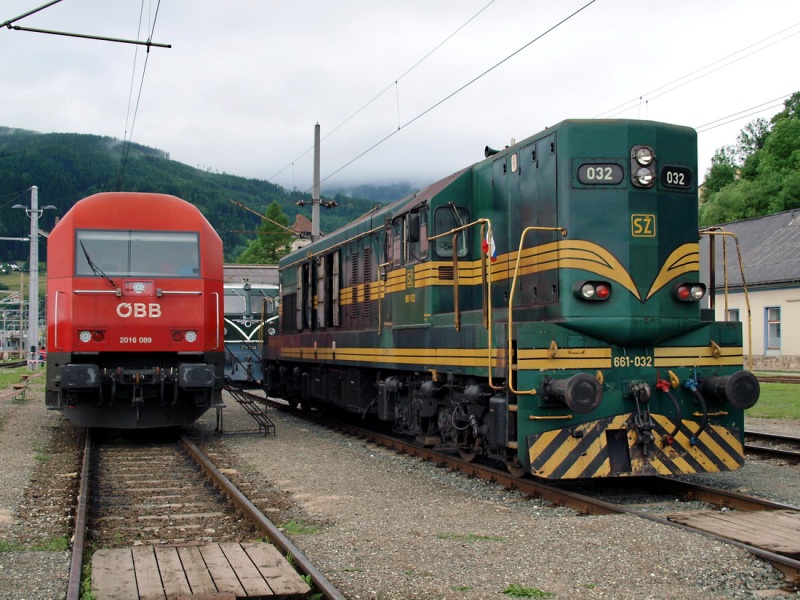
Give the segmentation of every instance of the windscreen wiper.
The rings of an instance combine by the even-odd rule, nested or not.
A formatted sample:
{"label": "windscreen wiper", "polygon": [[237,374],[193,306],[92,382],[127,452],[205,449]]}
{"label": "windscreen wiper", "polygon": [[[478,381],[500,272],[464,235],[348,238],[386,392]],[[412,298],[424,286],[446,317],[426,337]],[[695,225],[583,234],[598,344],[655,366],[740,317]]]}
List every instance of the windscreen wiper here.
{"label": "windscreen wiper", "polygon": [[101,276],[109,282],[112,287],[116,288],[116,285],[114,281],[97,266],[91,258],[82,241],[79,241],[80,245],[87,260],[88,264],[96,276]]}

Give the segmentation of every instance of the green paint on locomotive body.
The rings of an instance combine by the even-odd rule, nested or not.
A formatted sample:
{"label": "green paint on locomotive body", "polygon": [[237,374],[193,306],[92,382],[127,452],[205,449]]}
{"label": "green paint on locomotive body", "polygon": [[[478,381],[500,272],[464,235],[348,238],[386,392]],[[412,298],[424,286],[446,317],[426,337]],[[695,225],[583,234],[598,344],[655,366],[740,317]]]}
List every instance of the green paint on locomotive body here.
{"label": "green paint on locomotive body", "polygon": [[[361,391],[394,374],[421,382],[426,377],[451,377],[459,385],[490,383],[516,412],[509,448],[515,448],[519,462],[543,477],[567,476],[559,468],[537,463],[535,449],[545,446],[548,435],[564,432],[579,440],[605,428],[619,432],[622,446],[635,414],[655,414],[659,440],[676,420],[676,408],[666,392],[654,389],[657,380],[680,382],[669,391],[680,406],[686,440],[660,457],[667,467],[636,466],[639,448],[630,440],[632,472],[724,470],[740,464],[741,448],[727,449],[741,439],[744,412],[729,405],[709,405],[708,428],[726,436],[724,461],[697,454],[689,436],[703,419],[695,394],[682,384],[711,376],[729,375],[742,369],[741,324],[702,321],[700,302],[679,302],[674,294],[677,283],[699,283],[699,254],[696,135],[693,129],[647,121],[613,120],[604,121],[570,120],[556,125],[393,204],[375,210],[354,223],[284,258],[280,264],[282,295],[281,335],[269,340],[264,350],[265,361],[315,371],[317,381],[349,369],[368,370],[367,381],[357,386]],[[542,396],[543,385],[581,373],[595,376],[601,381],[602,403],[588,414],[579,414]],[[631,153],[640,146],[654,150],[655,181],[651,187],[634,186],[633,173],[639,167]],[[607,282],[612,292],[606,301],[585,301],[575,293],[583,282]],[[327,382],[316,392],[335,404],[347,405],[345,383]],[[651,399],[637,408],[630,386],[642,382],[651,387]],[[318,281],[335,271],[338,296]],[[483,246],[493,240],[497,262],[486,259]],[[605,444],[598,434],[594,449],[600,462]],[[592,477],[592,464],[579,472]],[[458,236],[442,235],[459,228]]]}

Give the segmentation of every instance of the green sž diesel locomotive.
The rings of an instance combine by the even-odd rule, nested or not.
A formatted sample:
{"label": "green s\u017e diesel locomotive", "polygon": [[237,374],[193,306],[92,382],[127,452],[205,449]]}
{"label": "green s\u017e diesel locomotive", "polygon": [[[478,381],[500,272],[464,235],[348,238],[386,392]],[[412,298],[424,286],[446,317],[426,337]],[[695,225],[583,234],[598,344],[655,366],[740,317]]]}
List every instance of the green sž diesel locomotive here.
{"label": "green s\u017e diesel locomotive", "polygon": [[743,465],[743,411],[757,401],[760,387],[755,377],[743,369],[742,334],[739,322],[718,322],[699,303],[707,291],[700,281],[696,139],[694,129],[653,122],[625,120],[568,120],[501,151],[486,150],[486,159],[399,201],[380,209],[284,258],[280,263],[281,307],[280,333],[268,339],[263,351],[269,393],[307,407],[322,405],[373,416],[425,444],[451,446],[468,459],[481,455],[502,460],[513,474],[559,479],[727,471]]}

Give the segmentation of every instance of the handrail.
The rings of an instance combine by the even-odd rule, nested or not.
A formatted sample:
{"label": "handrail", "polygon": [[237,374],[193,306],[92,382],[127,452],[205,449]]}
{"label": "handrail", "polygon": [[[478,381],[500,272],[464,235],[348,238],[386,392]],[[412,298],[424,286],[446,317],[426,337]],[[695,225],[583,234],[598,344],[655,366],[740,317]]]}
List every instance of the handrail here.
{"label": "handrail", "polygon": [[[456,248],[457,246],[457,237],[459,233],[476,225],[481,225],[481,233],[483,236],[483,227],[488,223],[489,232],[491,232],[491,220],[486,218],[482,218],[474,221],[428,238],[431,241],[450,235],[453,236],[453,258],[454,284],[454,321],[455,329],[458,331],[460,327],[460,317],[458,305],[458,261]],[[481,272],[482,280],[482,286],[486,286],[488,279],[490,287],[491,274],[490,263],[489,264],[489,269],[482,268]],[[484,327],[490,328],[486,318],[484,320]],[[485,258],[481,252],[482,260],[482,267]]]}
{"label": "handrail", "polygon": [[567,229],[559,227],[542,227],[532,226],[524,229],[520,237],[519,249],[517,253],[512,284],[509,294],[508,311],[508,341],[507,374],[508,372],[507,383],[508,387],[511,392],[518,395],[535,395],[537,390],[522,391],[516,390],[513,385],[512,371],[513,315],[513,306],[514,296],[517,284],[519,269],[525,237],[531,231],[560,231],[563,238],[567,236]]}
{"label": "handrail", "polygon": [[216,331],[216,344],[213,348],[218,349],[220,344],[220,331],[219,308],[219,293],[213,291],[210,295],[214,296],[215,298]]}
{"label": "handrail", "polygon": [[392,264],[391,260],[378,265],[378,281],[379,285],[378,294],[378,336],[383,332],[383,322],[382,303],[385,292],[385,286],[386,268]]}
{"label": "handrail", "polygon": [[723,273],[724,283],[723,283],[725,307],[725,320],[728,320],[727,302],[728,300],[728,277],[727,266],[726,241],[725,236],[731,236],[734,240],[739,264],[743,290],[746,305],[748,329],[748,367],[751,372],[753,368],[752,345],[752,328],[751,309],[738,237],[732,232],[726,231],[719,227],[714,227],[699,230],[699,234],[709,236],[710,278],[710,308],[715,309],[714,297],[715,295],[715,279],[714,266],[715,246],[712,236],[718,235],[723,237]]}
{"label": "handrail", "polygon": [[56,291],[54,301],[54,310],[55,314],[54,319],[54,348],[58,350],[64,349],[60,347],[58,341],[58,313],[59,315],[58,306],[58,300],[59,294],[65,294],[61,291]]}
{"label": "handrail", "polygon": [[[504,387],[493,383],[492,367],[493,351],[491,318],[492,312],[492,295],[491,291],[492,261],[487,261],[485,253],[481,251],[481,286],[484,294],[483,311],[484,326],[487,330],[487,361],[488,385],[495,390],[500,390]],[[429,242],[448,235],[453,235],[454,288],[454,314],[456,331],[459,329],[460,323],[456,304],[458,296],[458,290],[456,243],[458,233],[476,225],[480,225],[481,240],[487,239],[493,239],[491,219],[481,218],[470,223],[452,229],[446,232],[429,237]]]}

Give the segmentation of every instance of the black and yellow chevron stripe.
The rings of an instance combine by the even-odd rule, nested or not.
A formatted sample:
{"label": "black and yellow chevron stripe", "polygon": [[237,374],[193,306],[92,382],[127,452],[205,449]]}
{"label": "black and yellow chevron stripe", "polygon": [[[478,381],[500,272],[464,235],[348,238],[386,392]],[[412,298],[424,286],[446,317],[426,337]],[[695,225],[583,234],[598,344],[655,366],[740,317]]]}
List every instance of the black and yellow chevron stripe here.
{"label": "black and yellow chevron stripe", "polygon": [[[689,441],[698,426],[696,422],[685,420],[672,445],[665,444],[664,440],[674,427],[667,415],[652,415],[656,426],[653,432],[655,443],[649,446],[646,456],[637,440],[637,433],[629,425],[633,419],[632,414],[623,414],[573,427],[548,431],[541,434],[528,436],[527,443],[532,475],[545,478],[560,479],[642,475],[663,475],[730,471],[741,467],[744,461],[742,442],[725,427],[708,425],[693,446]],[[626,457],[621,461],[612,459],[615,454],[619,456],[620,450]]]}

